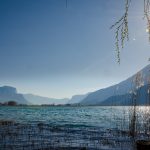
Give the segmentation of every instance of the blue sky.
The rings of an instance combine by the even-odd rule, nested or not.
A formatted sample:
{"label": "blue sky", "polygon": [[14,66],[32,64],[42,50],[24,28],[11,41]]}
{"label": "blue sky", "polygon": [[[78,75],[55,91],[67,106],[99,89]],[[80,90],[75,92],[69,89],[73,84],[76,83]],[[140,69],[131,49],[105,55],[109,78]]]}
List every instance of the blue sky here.
{"label": "blue sky", "polygon": [[89,92],[115,84],[127,78],[148,64],[148,59],[150,55],[150,45],[148,42],[148,36],[146,32],[146,21],[142,19],[143,17],[143,1],[138,0],[132,2],[129,17],[129,22],[130,40],[125,46],[121,53],[121,63],[119,66],[116,61],[115,50],[115,46],[114,31],[109,29],[109,28],[118,18],[122,16],[124,8],[124,0],[68,0],[68,6],[66,9],[66,0],[0,0],[0,86],[5,85],[15,86],[20,93],[32,93],[44,96],[60,98],[66,97],[70,97],[75,94],[80,94]]}

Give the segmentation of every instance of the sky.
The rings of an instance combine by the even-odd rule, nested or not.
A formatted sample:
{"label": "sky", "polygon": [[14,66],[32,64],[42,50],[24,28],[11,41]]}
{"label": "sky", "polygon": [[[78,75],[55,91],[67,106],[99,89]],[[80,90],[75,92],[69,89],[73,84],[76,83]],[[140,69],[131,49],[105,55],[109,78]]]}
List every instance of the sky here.
{"label": "sky", "polygon": [[65,98],[77,94],[83,94],[113,85],[129,77],[144,67],[149,64],[148,59],[150,55],[150,44],[148,41],[148,35],[146,32],[146,22],[143,18],[143,1],[139,0],[133,0],[130,6],[129,15],[129,31],[130,41],[125,43],[125,47],[121,51],[121,64],[119,65],[116,60],[115,45],[115,37],[114,30],[110,30],[110,26],[124,14],[124,0],[67,0],[67,8],[66,5],[66,0],[0,0],[0,86],[7,85],[16,87],[20,93],[31,93],[43,96],[58,98]]}

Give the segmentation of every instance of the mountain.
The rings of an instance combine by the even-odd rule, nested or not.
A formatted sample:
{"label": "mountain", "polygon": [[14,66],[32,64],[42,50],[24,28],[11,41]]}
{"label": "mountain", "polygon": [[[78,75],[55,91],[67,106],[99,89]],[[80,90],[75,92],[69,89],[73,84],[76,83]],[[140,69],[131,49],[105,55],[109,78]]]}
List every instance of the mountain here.
{"label": "mountain", "polygon": [[15,87],[7,86],[2,86],[4,87],[0,87],[0,103],[4,103],[10,101],[15,101],[19,104],[26,104],[30,105],[30,104],[34,105],[49,104],[65,104],[70,100],[68,99],[61,99],[49,98],[35,95],[31,94],[23,94],[17,93],[17,89]]}
{"label": "mountain", "polygon": [[16,88],[9,86],[2,86],[4,87],[0,87],[0,103],[4,103],[10,101],[15,101],[19,104],[28,104],[28,101],[24,98],[22,94],[17,93],[17,92]]}
{"label": "mountain", "polygon": [[136,88],[133,86],[135,86],[133,81],[135,80],[136,75],[141,73],[142,75],[143,86],[148,84],[148,82],[150,79],[150,65],[147,65],[146,67],[137,73],[126,80],[121,82],[118,84],[102,89],[99,90],[91,93],[85,98],[81,101],[81,104],[86,105],[96,105],[101,103],[102,102],[104,103],[105,100],[113,99],[111,98],[116,95],[118,96],[122,96],[130,93],[133,88]]}
{"label": "mountain", "polygon": [[44,97],[40,96],[31,94],[24,94],[24,96],[23,94],[24,98],[28,100],[31,104],[35,105],[50,104],[66,104],[67,103],[69,99],[65,98],[63,99],[59,99]]}
{"label": "mountain", "polygon": [[[133,95],[128,93],[129,94],[119,95],[112,96],[105,100],[99,103],[98,104],[98,105],[103,106],[121,106],[119,105],[127,106],[131,106],[133,103]],[[146,85],[142,86],[138,91],[137,90],[138,96],[136,100],[136,105],[145,105],[150,104],[150,99],[149,95],[147,91],[148,87],[148,85]]]}
{"label": "mountain", "polygon": [[84,95],[76,95],[72,96],[72,97],[68,102],[68,104],[74,104],[79,103],[88,96],[89,93],[88,93]]}

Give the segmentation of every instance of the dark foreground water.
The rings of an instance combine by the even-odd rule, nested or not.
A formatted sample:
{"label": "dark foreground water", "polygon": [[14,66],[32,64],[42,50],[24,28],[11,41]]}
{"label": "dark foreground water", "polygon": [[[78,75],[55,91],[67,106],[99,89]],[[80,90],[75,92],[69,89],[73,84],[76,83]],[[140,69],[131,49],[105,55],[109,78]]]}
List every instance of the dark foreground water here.
{"label": "dark foreground water", "polygon": [[[133,145],[131,137],[129,135],[129,123],[131,112],[131,108],[127,107],[98,107],[94,106],[84,107],[42,107],[38,106],[30,107],[0,107],[0,150],[73,150],[94,150],[107,149],[111,150],[116,149],[122,149],[126,150],[129,149],[133,149]],[[142,120],[144,115],[147,109],[144,107],[139,107],[137,115],[139,116],[138,121],[138,125],[137,127],[139,131],[143,126],[145,122]],[[5,122],[6,119],[10,122]],[[140,133],[143,134],[143,132]]]}

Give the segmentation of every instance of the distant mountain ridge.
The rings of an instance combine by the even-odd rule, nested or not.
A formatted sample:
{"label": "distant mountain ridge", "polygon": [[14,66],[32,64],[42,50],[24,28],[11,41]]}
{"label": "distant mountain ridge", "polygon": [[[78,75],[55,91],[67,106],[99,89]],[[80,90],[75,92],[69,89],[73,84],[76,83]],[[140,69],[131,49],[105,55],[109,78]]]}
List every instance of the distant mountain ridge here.
{"label": "distant mountain ridge", "polygon": [[53,104],[57,105],[58,104],[65,104],[70,100],[66,98],[62,99],[51,98],[45,97],[40,96],[32,94],[23,94],[24,98],[28,100],[31,104],[36,105],[48,104],[47,105]]}
{"label": "distant mountain ridge", "polygon": [[0,88],[0,103],[5,103],[9,101],[14,101],[18,103],[18,104],[35,105],[40,105],[44,104],[48,105],[53,104],[57,105],[58,104],[65,104],[70,100],[66,98],[62,99],[51,98],[45,97],[40,96],[31,94],[23,94],[17,93],[17,89],[15,87],[7,86],[3,86],[1,87]]}
{"label": "distant mountain ridge", "polygon": [[22,94],[17,93],[17,89],[13,87],[9,86],[2,86],[4,87],[0,87],[0,102],[3,103],[10,101],[15,101],[19,104],[29,104],[29,102],[24,98]]}
{"label": "distant mountain ridge", "polygon": [[[65,99],[60,99],[44,97],[36,95],[30,94],[23,94],[17,93],[17,89],[13,87],[9,86],[6,86],[0,87],[0,103],[2,103],[10,101],[15,101],[19,104],[30,104],[34,105],[51,104],[72,104],[79,103],[82,105],[111,105],[112,103],[116,103],[116,105],[130,105],[131,99],[131,95],[130,93],[133,88],[133,82],[136,75],[136,74],[127,79],[115,85],[89,93],[81,95],[73,95],[71,99],[63,98]],[[148,95],[147,94],[147,90],[148,82],[150,82],[150,65],[148,65],[140,71],[142,75],[143,81],[143,86],[140,88],[141,94],[139,99],[138,102],[139,105],[143,105],[146,103]]]}
{"label": "distant mountain ridge", "polygon": [[68,104],[74,104],[79,103],[88,96],[89,93],[81,95],[76,95],[72,96],[72,97],[68,102]]}
{"label": "distant mountain ridge", "polygon": [[[104,104],[104,101],[109,99],[111,97],[117,95],[119,96],[128,94],[132,90],[133,86],[133,81],[136,75],[136,74],[132,76],[126,80],[121,82],[118,84],[108,87],[104,89],[101,89],[97,91],[91,93],[84,99],[80,102],[81,104],[86,105],[96,105],[101,103],[102,101]],[[147,85],[148,83],[149,78],[150,80],[150,65],[148,65],[140,71],[142,73],[143,79],[143,85]]]}

